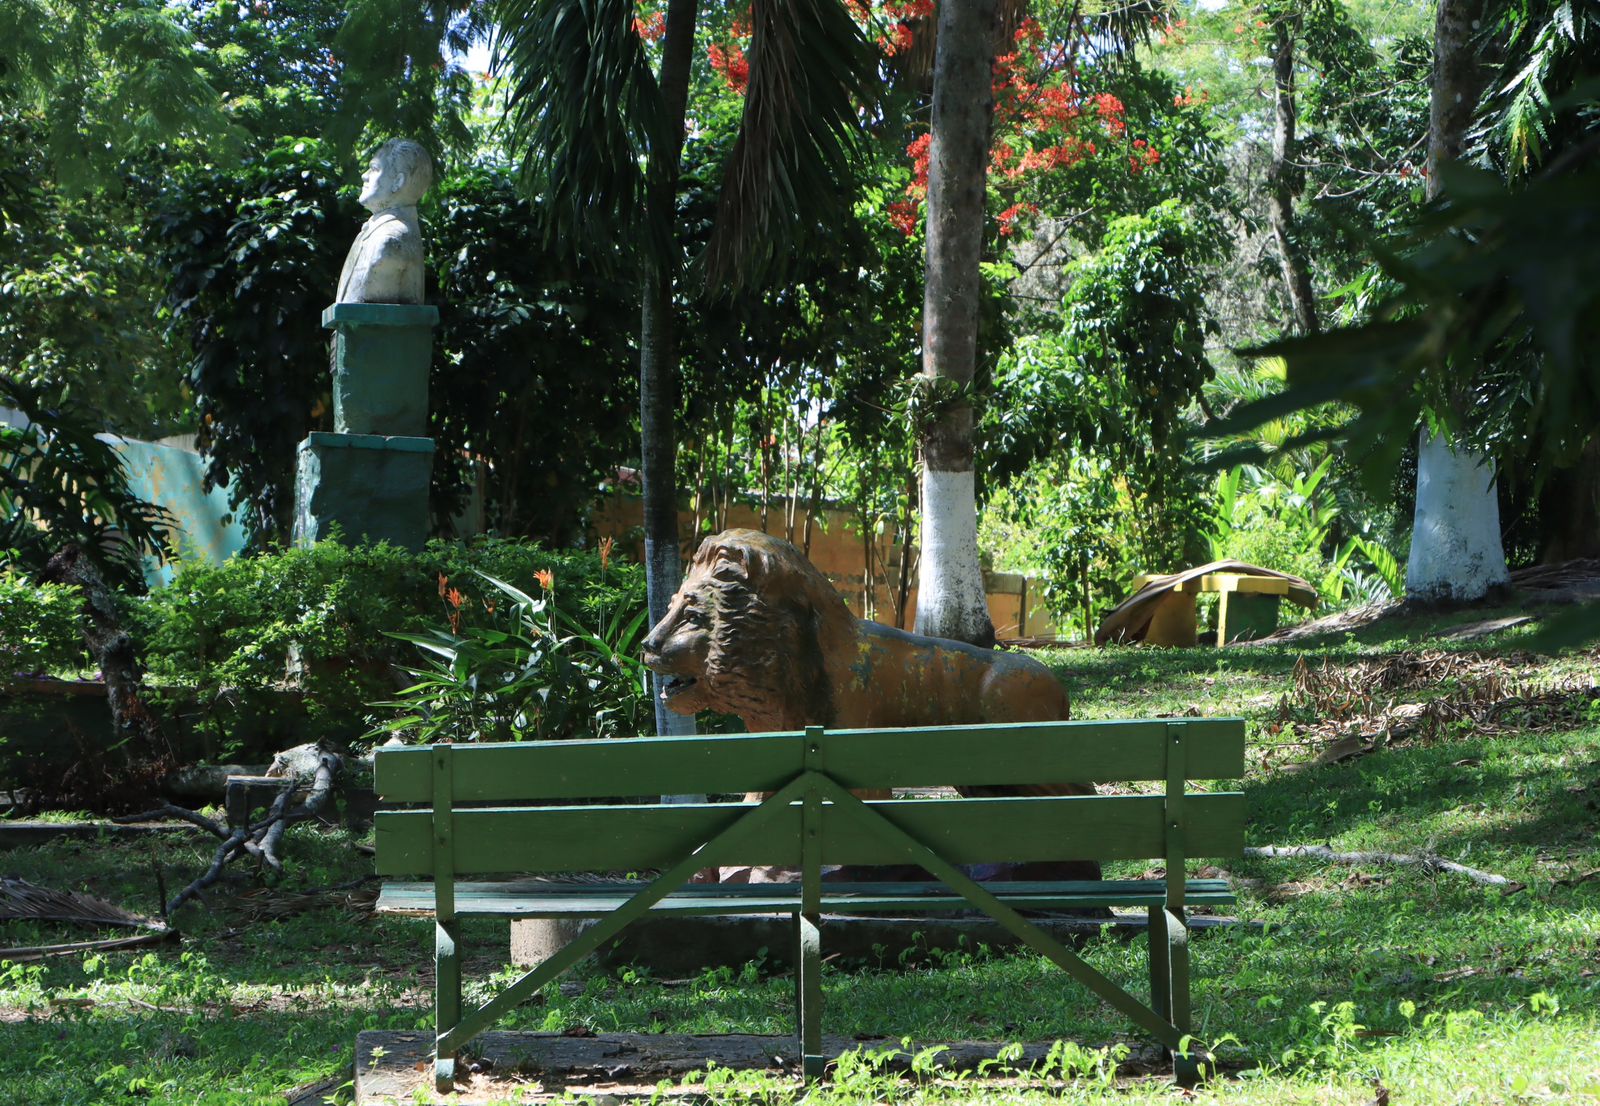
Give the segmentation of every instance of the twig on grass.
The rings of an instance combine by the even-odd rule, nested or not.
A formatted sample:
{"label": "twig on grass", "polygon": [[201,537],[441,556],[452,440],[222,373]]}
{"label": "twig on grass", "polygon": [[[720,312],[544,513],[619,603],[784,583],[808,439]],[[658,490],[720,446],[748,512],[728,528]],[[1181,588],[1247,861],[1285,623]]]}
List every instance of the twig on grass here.
{"label": "twig on grass", "polygon": [[1503,895],[1510,895],[1525,889],[1525,884],[1497,874],[1469,867],[1431,855],[1418,855],[1381,852],[1337,852],[1325,845],[1247,847],[1242,851],[1245,857],[1286,859],[1291,858],[1308,858],[1349,865],[1379,865],[1420,867],[1427,871],[1446,871],[1461,875],[1477,883],[1501,887]]}

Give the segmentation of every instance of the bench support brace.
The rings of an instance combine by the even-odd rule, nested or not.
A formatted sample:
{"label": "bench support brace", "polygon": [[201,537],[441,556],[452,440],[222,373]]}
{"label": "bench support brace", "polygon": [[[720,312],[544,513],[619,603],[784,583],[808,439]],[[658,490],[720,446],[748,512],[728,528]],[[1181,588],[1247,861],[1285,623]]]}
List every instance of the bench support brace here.
{"label": "bench support brace", "polygon": [[442,1021],[437,1047],[439,1056],[455,1055],[466,1042],[622,931],[628,925],[647,914],[653,905],[684,884],[702,867],[718,866],[725,854],[736,851],[747,836],[814,787],[820,777],[804,772],[692,854],[677,863],[621,906],[534,968],[517,979],[484,1005],[466,1013],[455,1025],[444,1030]]}
{"label": "bench support brace", "polygon": [[853,819],[863,829],[898,846],[908,861],[919,865],[996,920],[1022,942],[1049,959],[1168,1048],[1177,1051],[1184,1035],[1173,1023],[1139,1001],[1062,944],[1051,937],[896,824],[884,807],[872,808],[824,775],[821,784],[824,796],[834,804],[834,810]]}

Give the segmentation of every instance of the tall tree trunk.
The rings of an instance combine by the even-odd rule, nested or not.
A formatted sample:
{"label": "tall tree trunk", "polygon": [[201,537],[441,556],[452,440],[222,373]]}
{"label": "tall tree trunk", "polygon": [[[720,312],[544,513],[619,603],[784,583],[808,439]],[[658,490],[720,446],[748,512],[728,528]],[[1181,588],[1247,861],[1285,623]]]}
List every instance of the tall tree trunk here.
{"label": "tall tree trunk", "polygon": [[930,393],[939,405],[939,417],[922,431],[922,550],[916,621],[917,632],[991,647],[995,641],[977,548],[972,405],[966,399],[945,405],[944,387],[970,385],[975,372],[978,311],[981,292],[980,261],[984,222],[988,144],[993,107],[992,78],[997,0],[947,0],[939,5],[935,57],[928,198],[923,353],[924,383],[942,385]]}
{"label": "tall tree trunk", "polygon": [[[672,331],[673,295],[678,263],[673,246],[649,268],[643,281],[640,333],[641,473],[648,604],[652,626],[661,620],[680,582],[681,568],[677,500],[674,386],[677,362]],[[670,226],[675,220],[675,202],[698,0],[669,0],[660,79],[667,141],[653,151],[648,168],[648,201],[652,218]],[[662,699],[661,677],[652,675],[657,733],[664,734],[694,733],[694,718],[668,712]]]}
{"label": "tall tree trunk", "polygon": [[1274,125],[1271,163],[1268,170],[1268,197],[1269,217],[1279,254],[1283,281],[1294,315],[1296,329],[1302,334],[1316,334],[1320,328],[1308,263],[1295,234],[1293,207],[1303,185],[1303,173],[1295,163],[1296,153],[1295,50],[1302,23],[1300,12],[1291,5],[1278,14],[1273,22]]}
{"label": "tall tree trunk", "polygon": [[[1429,601],[1472,601],[1509,582],[1501,536],[1494,468],[1491,459],[1466,449],[1456,450],[1448,439],[1423,427],[1419,437],[1418,478],[1411,554],[1407,566],[1406,595]],[[1440,195],[1440,167],[1459,156],[1486,76],[1471,39],[1483,13],[1483,0],[1438,0],[1427,162],[1427,190],[1430,201]],[[1463,414],[1475,364],[1453,366],[1460,383],[1446,402]]]}

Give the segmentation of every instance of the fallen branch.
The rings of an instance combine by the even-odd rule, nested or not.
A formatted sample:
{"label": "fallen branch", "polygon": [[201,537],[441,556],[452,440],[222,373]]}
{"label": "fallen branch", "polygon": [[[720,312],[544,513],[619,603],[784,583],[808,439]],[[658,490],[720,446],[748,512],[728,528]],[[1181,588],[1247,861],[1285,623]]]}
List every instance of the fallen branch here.
{"label": "fallen branch", "polygon": [[114,818],[113,822],[122,825],[166,819],[173,819],[188,822],[212,834],[220,839],[227,839],[228,831],[216,821],[197,812],[169,802],[155,808],[135,814]]}
{"label": "fallen branch", "polygon": [[1284,859],[1295,858],[1308,858],[1349,865],[1379,865],[1420,867],[1427,871],[1446,871],[1461,875],[1480,884],[1501,887],[1504,895],[1513,894],[1524,889],[1526,885],[1497,874],[1469,867],[1431,855],[1417,855],[1382,852],[1337,852],[1324,845],[1304,845],[1300,846],[1265,846],[1244,848],[1243,853],[1245,857]]}
{"label": "fallen branch", "polygon": [[223,838],[207,870],[181,891],[167,904],[166,914],[169,918],[183,905],[220,879],[227,864],[240,855],[254,856],[275,872],[283,871],[278,849],[284,834],[290,825],[319,816],[332,796],[334,781],[342,767],[342,759],[334,753],[320,752],[307,798],[300,806],[290,807],[297,786],[292,776],[285,779],[265,818],[225,833],[214,821],[196,813],[169,805],[161,812],[170,817],[180,817]]}
{"label": "fallen branch", "polygon": [[173,928],[139,935],[91,941],[65,943],[61,944],[0,949],[0,959],[18,962],[42,959],[53,956],[89,951],[106,951],[126,949],[162,943],[177,936],[179,932]]}
{"label": "fallen branch", "polygon": [[165,924],[131,912],[104,900],[84,893],[57,890],[33,884],[16,877],[0,877],[0,920],[46,921],[95,926],[115,926],[156,930],[165,930]]}

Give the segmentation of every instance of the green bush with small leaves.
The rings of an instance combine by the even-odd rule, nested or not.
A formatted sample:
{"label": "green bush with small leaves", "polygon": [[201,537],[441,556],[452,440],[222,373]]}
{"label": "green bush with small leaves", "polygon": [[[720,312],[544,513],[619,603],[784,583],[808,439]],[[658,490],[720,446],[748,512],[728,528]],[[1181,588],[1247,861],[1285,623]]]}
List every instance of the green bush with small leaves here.
{"label": "green bush with small leaves", "polygon": [[[549,572],[569,617],[583,624],[645,607],[643,571],[635,565],[603,562],[593,551],[551,551],[532,544],[491,538],[467,544],[436,541],[417,554],[386,545],[350,548],[332,543],[232,559],[223,564],[183,563],[170,584],[128,604],[129,621],[141,644],[152,681],[194,687],[220,737],[215,746],[226,753],[232,733],[271,703],[282,712],[284,690],[298,691],[306,716],[293,724],[299,740],[356,741],[387,719],[370,704],[391,700],[414,679],[404,671],[420,661],[416,646],[393,636],[487,620],[498,593],[486,576],[538,591],[537,573]],[[582,725],[582,710],[572,710],[574,728]]]}
{"label": "green bush with small leaves", "polygon": [[0,569],[0,683],[17,674],[46,673],[63,674],[81,669],[88,663],[80,628],[82,599],[77,587],[34,583],[17,573]]}

